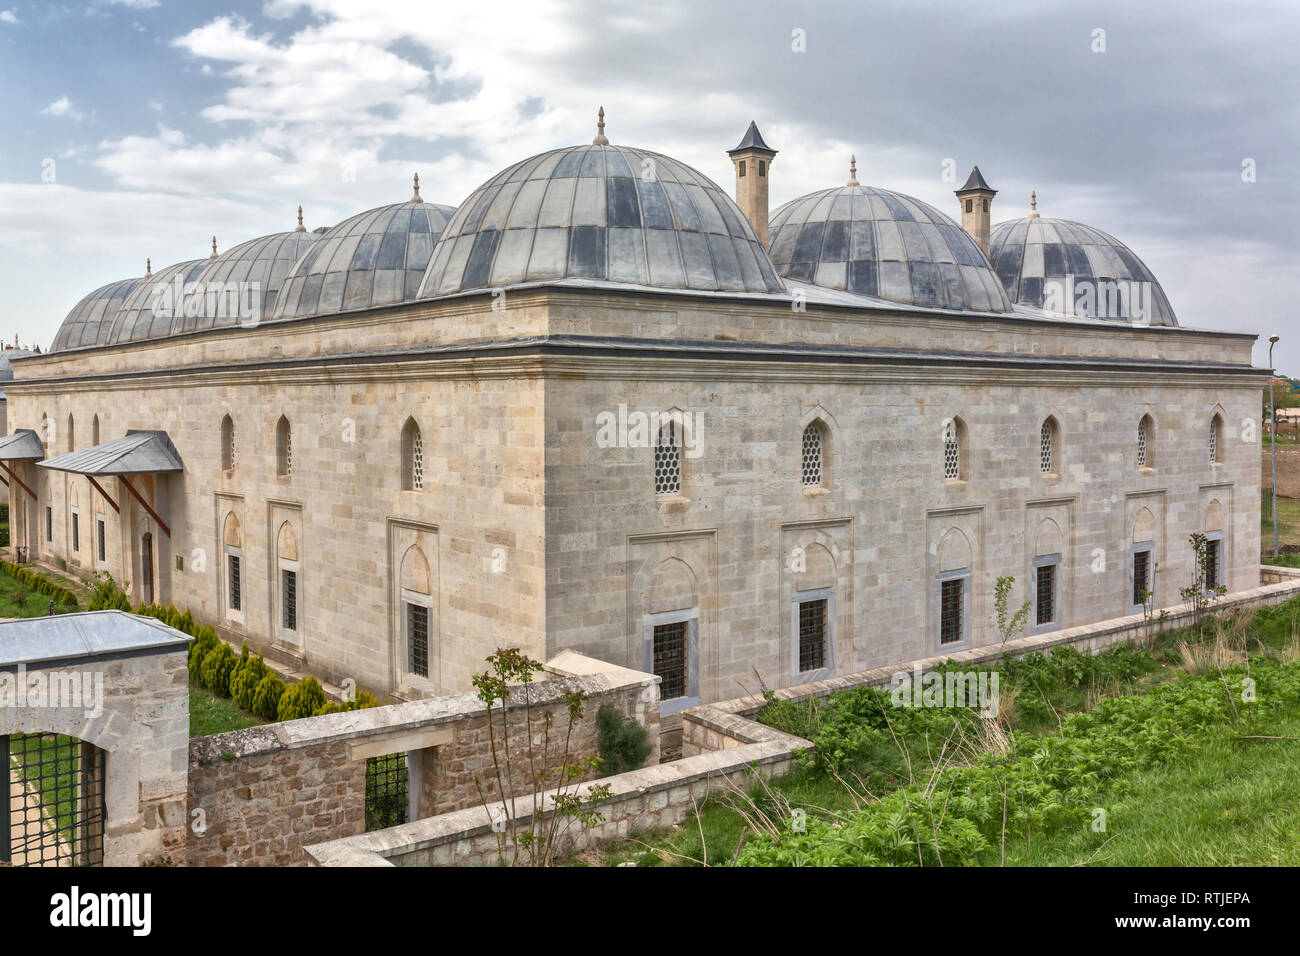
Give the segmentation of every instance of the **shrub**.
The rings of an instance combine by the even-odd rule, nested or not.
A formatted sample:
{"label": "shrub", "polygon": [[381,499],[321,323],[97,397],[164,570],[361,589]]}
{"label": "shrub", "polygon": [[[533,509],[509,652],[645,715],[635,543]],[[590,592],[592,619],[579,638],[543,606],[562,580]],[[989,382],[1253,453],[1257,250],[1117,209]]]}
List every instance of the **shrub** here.
{"label": "shrub", "polygon": [[188,661],[189,678],[192,683],[203,684],[202,675],[202,667],[206,656],[220,644],[216,634],[211,628],[202,628],[197,640],[190,645]]}
{"label": "shrub", "polygon": [[611,705],[607,704],[599,709],[596,716],[598,736],[598,752],[602,761],[601,772],[607,776],[638,769],[654,749],[645,727],[634,720],[624,720]]}
{"label": "shrub", "polygon": [[329,701],[313,710],[311,716],[316,716],[364,709],[379,706],[379,701],[375,696],[365,691],[358,691],[352,701],[344,703]]}
{"label": "shrub", "polygon": [[203,685],[214,694],[224,697],[229,695],[229,679],[237,661],[234,651],[226,643],[219,643],[216,649],[206,655],[200,670]]}
{"label": "shrub", "polygon": [[253,713],[266,720],[273,721],[277,719],[279,703],[286,690],[285,682],[277,675],[272,672],[266,674],[257,684],[253,697]]}
{"label": "shrub", "polygon": [[287,689],[280,698],[275,717],[281,721],[299,719],[311,716],[316,709],[326,704],[327,699],[319,683],[314,677],[309,676]]}
{"label": "shrub", "polygon": [[256,692],[263,679],[273,671],[265,664],[261,653],[257,657],[249,657],[240,661],[231,675],[230,686],[231,697],[240,708],[251,713],[255,713]]}
{"label": "shrub", "polygon": [[0,561],[0,567],[9,575],[22,584],[54,599],[57,603],[77,607],[78,603],[76,596],[69,588],[42,576],[32,571],[28,568],[5,561]]}

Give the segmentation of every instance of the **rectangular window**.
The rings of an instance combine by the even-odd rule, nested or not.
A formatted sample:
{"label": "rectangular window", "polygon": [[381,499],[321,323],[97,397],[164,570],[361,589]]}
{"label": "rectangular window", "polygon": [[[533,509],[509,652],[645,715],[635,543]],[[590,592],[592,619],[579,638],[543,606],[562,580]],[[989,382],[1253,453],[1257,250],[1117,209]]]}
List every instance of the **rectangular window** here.
{"label": "rectangular window", "polygon": [[428,678],[429,640],[429,607],[407,602],[406,623],[407,627],[408,663],[410,672],[424,678]]}
{"label": "rectangular window", "polygon": [[661,679],[660,690],[661,700],[670,700],[687,696],[688,672],[688,621],[678,621],[653,626],[653,673]]}
{"label": "rectangular window", "polygon": [[46,541],[52,543],[52,508],[48,505],[45,509]]}
{"label": "rectangular window", "polygon": [[237,611],[241,609],[241,557],[234,554],[228,554],[228,599],[229,609]]}
{"label": "rectangular window", "polygon": [[106,560],[106,529],[105,522],[101,519],[97,519],[97,547],[98,561],[103,564]]}
{"label": "rectangular window", "polygon": [[1205,561],[1205,586],[1207,590],[1219,588],[1221,581],[1222,540],[1215,538],[1206,540]]}
{"label": "rectangular window", "polygon": [[963,608],[964,590],[964,577],[941,581],[940,610],[940,644],[944,645],[963,642],[964,638],[964,612]]}
{"label": "rectangular window", "polygon": [[71,515],[72,551],[79,552],[79,545],[80,541],[79,534],[79,516],[75,511]]}
{"label": "rectangular window", "polygon": [[1056,601],[1056,574],[1057,566],[1053,564],[1047,564],[1036,567],[1036,624],[1041,625],[1051,624],[1055,621]]}
{"label": "rectangular window", "polygon": [[741,160],[739,164],[739,177],[742,178],[746,176],[746,161]]}
{"label": "rectangular window", "polygon": [[1132,607],[1146,606],[1146,592],[1151,591],[1151,550],[1134,551],[1133,560]]}
{"label": "rectangular window", "polygon": [[799,603],[799,672],[819,670],[827,666],[827,612],[828,600],[823,598]]}
{"label": "rectangular window", "polygon": [[282,626],[285,631],[297,631],[296,596],[296,572],[282,568]]}

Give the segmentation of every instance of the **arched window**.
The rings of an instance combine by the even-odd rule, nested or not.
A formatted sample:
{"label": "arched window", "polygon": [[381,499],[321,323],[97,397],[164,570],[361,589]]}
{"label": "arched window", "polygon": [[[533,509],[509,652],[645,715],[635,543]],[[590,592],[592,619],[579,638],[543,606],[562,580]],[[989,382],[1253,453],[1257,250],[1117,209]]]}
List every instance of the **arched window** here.
{"label": "arched window", "polygon": [[408,418],[402,432],[402,489],[418,491],[423,489],[424,481],[423,446],[421,431],[413,418]]}
{"label": "arched window", "polygon": [[430,680],[431,639],[433,619],[430,564],[419,546],[411,546],[402,559],[401,577],[402,631],[405,637],[402,658],[404,674]]}
{"label": "arched window", "polygon": [[279,633],[281,638],[297,643],[299,631],[299,551],[296,535],[290,522],[286,521],[281,524],[277,538],[277,551],[279,578]]}
{"label": "arched window", "polygon": [[964,452],[962,447],[964,439],[964,426],[960,419],[953,418],[944,422],[943,435],[943,459],[944,479],[949,480],[960,480],[963,476],[963,466]]}
{"label": "arched window", "polygon": [[1208,439],[1209,462],[1218,463],[1222,462],[1222,432],[1223,420],[1219,414],[1215,414],[1211,420]]}
{"label": "arched window", "polygon": [[806,487],[820,487],[824,485],[826,466],[824,453],[826,444],[823,426],[815,421],[808,424],[803,433],[802,440],[802,484]]}
{"label": "arched window", "polygon": [[223,470],[232,470],[235,465],[235,435],[232,417],[228,414],[223,417],[221,424],[221,466]]}
{"label": "arched window", "polygon": [[44,451],[48,454],[55,427],[54,422],[45,411],[42,411],[38,430]]}
{"label": "arched window", "polygon": [[1054,417],[1050,416],[1042,422],[1040,429],[1040,473],[1047,474],[1059,474],[1059,427]]}
{"label": "arched window", "polygon": [[656,439],[654,462],[654,479],[656,495],[675,495],[680,493],[682,482],[682,422],[671,419],[662,424]]}
{"label": "arched window", "polygon": [[243,578],[242,555],[242,537],[239,519],[234,512],[228,512],[223,528],[223,548],[225,560],[225,575],[226,609],[238,615],[242,613],[242,596]]}
{"label": "arched window", "polygon": [[287,417],[282,415],[278,421],[276,429],[276,451],[277,473],[278,477],[289,477],[292,473],[292,446],[291,427]]}
{"label": "arched window", "polygon": [[69,413],[67,420],[66,445],[66,451],[69,452],[75,451],[75,428],[73,415]]}
{"label": "arched window", "polygon": [[100,425],[97,413],[92,420],[92,445],[96,445],[100,444]]}
{"label": "arched window", "polygon": [[1143,416],[1138,425],[1137,448],[1137,467],[1142,468],[1148,468],[1153,466],[1154,454],[1154,425],[1150,414]]}

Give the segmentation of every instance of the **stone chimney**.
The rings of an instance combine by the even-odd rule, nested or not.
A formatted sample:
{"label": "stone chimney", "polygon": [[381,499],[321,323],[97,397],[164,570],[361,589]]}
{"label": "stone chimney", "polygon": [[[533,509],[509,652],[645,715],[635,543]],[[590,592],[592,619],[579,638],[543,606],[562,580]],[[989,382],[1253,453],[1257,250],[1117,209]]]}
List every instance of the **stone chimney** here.
{"label": "stone chimney", "polygon": [[777,151],[770,148],[764,141],[755,123],[751,121],[748,130],[737,147],[728,151],[736,170],[736,202],[749,220],[759,238],[766,247],[768,243],[769,175],[772,160]]}
{"label": "stone chimney", "polygon": [[974,166],[964,186],[954,192],[961,205],[962,227],[975,241],[987,257],[989,247],[991,202],[996,193],[983,178],[978,166]]}

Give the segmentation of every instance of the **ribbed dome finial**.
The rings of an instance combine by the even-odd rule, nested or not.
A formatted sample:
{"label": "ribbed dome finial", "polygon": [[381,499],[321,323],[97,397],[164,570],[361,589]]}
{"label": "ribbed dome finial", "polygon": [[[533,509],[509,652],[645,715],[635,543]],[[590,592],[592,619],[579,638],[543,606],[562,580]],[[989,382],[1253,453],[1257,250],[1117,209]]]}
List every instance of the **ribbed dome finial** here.
{"label": "ribbed dome finial", "polygon": [[151,268],[151,258],[147,258],[146,263],[146,278],[151,277],[152,273]]}
{"label": "ribbed dome finial", "polygon": [[297,209],[297,224],[293,232],[306,232],[306,231],[303,221],[303,209],[300,204]]}
{"label": "ribbed dome finial", "polygon": [[415,172],[413,179],[413,194],[409,202],[414,203],[422,203],[423,201],[419,189],[419,179],[418,172]]}
{"label": "ribbed dome finial", "polygon": [[604,119],[605,113],[602,105],[598,111],[597,135],[592,142],[593,145],[609,145],[609,142],[604,133],[605,123]]}
{"label": "ribbed dome finial", "polygon": [[851,154],[850,165],[850,176],[846,186],[856,186],[860,185],[856,176],[856,156]]}
{"label": "ribbed dome finial", "polygon": [[215,235],[212,238],[212,249],[209,259],[217,259],[217,241]]}
{"label": "ribbed dome finial", "polygon": [[1039,218],[1040,216],[1037,210],[1036,190],[1031,190],[1031,211],[1029,214],[1028,218]]}

